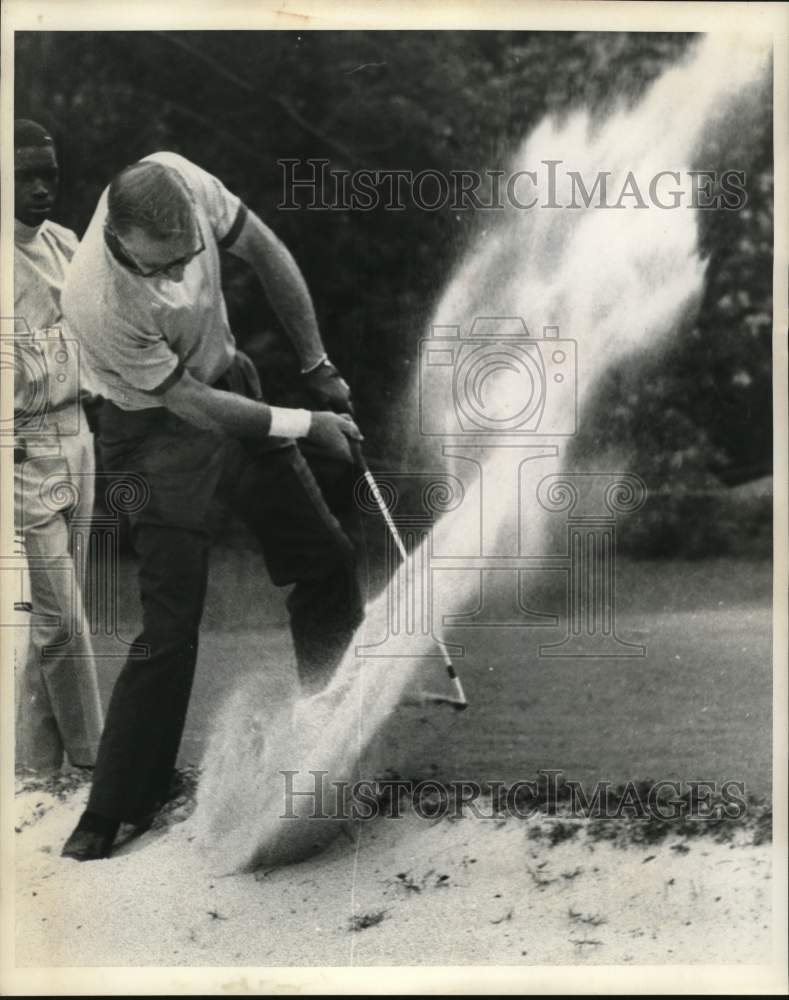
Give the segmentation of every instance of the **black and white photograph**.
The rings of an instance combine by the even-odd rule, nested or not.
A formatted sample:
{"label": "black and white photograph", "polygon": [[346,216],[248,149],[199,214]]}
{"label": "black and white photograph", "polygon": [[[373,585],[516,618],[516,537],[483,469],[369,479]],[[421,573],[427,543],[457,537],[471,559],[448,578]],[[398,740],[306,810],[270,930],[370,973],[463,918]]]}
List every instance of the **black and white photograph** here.
{"label": "black and white photograph", "polygon": [[235,6],[233,17],[204,3],[79,5],[3,3],[2,493],[3,933],[0,991],[7,995],[234,993],[703,992],[786,993],[787,493],[787,4],[443,4],[434,12],[390,4]]}

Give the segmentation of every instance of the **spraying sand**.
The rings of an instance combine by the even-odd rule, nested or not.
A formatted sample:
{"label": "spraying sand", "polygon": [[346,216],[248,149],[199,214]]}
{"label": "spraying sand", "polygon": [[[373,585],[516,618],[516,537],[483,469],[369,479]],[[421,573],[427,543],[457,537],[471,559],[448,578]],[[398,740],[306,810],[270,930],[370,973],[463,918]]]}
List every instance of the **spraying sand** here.
{"label": "spraying sand", "polygon": [[[673,332],[701,294],[705,268],[698,252],[696,210],[663,211],[659,227],[652,212],[633,211],[631,200],[626,211],[556,210],[549,205],[525,212],[512,209],[471,251],[439,303],[434,323],[455,326],[467,337],[475,317],[522,317],[533,333],[552,323],[578,343],[577,404],[579,411],[605,369],[630,351],[650,349]],[[407,689],[413,687],[422,656],[436,653],[433,637],[402,632],[402,650],[389,648],[391,659],[356,656],[356,647],[386,634],[390,601],[407,595],[408,582],[419,574],[420,551],[416,549],[368,611],[367,619],[326,691],[290,702],[255,681],[233,695],[221,713],[205,759],[197,810],[188,827],[215,872],[228,872],[301,859],[326,846],[337,834],[337,825],[309,819],[310,803],[305,798],[300,820],[282,821],[282,771],[294,772],[294,787],[312,788],[311,770],[327,771],[330,780],[348,780],[364,772],[365,753]],[[600,125],[581,112],[561,125],[546,119],[514,158],[516,170],[550,159],[563,162],[555,193],[565,204],[573,194],[569,170],[593,177],[603,170],[613,174],[612,190],[621,191],[629,170],[642,180],[670,167],[685,178],[701,138],[728,106],[760,82],[766,66],[765,52],[711,37],[701,43],[691,58],[663,74],[634,108],[618,110]],[[438,551],[457,555],[478,525],[482,475],[467,486],[463,503],[439,521],[432,543]],[[541,434],[542,457],[529,463],[516,488],[533,497],[541,478],[557,469],[553,459],[565,442]],[[460,608],[475,596],[475,574],[460,574],[445,584],[444,604]],[[487,481],[508,482],[512,455],[481,448]],[[496,532],[505,549],[518,534],[519,506],[502,502]],[[530,552],[537,554],[546,546],[545,510],[534,502],[529,528]],[[517,410],[522,385],[504,370],[493,397]],[[451,398],[439,404],[449,432],[457,419]]]}

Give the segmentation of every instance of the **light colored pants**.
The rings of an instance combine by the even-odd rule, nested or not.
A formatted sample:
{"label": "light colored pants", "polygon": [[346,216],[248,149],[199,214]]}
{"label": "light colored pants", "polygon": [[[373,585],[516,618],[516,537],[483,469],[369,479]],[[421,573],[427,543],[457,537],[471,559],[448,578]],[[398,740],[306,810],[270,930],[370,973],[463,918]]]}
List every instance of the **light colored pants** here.
{"label": "light colored pants", "polygon": [[32,610],[29,635],[18,636],[15,652],[16,734],[16,769],[39,771],[59,768],[65,752],[73,765],[93,766],[102,727],[102,715],[94,655],[83,611],[80,575],[69,550],[70,523],[75,517],[88,518],[93,508],[94,470],[93,436],[86,427],[80,434],[60,437],[59,455],[52,455],[53,447],[28,443],[26,458],[15,464],[15,529],[22,538],[27,559]]}

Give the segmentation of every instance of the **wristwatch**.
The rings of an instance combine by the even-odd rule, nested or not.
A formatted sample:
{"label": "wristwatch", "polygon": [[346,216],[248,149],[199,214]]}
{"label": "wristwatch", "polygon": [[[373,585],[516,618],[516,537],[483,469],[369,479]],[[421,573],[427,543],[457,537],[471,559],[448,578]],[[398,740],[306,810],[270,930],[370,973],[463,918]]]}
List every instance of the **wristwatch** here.
{"label": "wristwatch", "polygon": [[330,367],[334,367],[329,360],[328,356],[325,352],[319,360],[308,368],[302,368],[300,374],[305,375],[311,374],[323,366],[326,365]]}

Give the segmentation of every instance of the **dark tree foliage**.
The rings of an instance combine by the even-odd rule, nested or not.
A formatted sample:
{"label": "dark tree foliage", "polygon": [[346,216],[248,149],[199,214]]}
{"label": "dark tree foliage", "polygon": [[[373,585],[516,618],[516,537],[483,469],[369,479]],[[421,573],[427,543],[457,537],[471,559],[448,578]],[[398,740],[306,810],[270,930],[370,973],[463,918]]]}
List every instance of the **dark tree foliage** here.
{"label": "dark tree foliage", "polygon": [[[474,213],[447,209],[390,211],[281,211],[283,172],[277,160],[326,158],[330,169],[484,170],[504,167],[512,151],[544,115],[586,106],[602,115],[615,101],[636,100],[648,83],[689,48],[694,36],[676,34],[459,32],[218,32],[24,33],[16,35],[16,114],[47,122],[58,139],[63,175],[59,220],[82,233],[103,187],[120,167],[160,148],[178,151],[217,175],[270,223],[299,260],[314,297],[328,350],[352,385],[370,453],[396,463],[399,450],[391,412],[412,374],[417,345],[442,287],[476,230]],[[649,456],[650,467],[666,478],[689,466],[733,482],[769,472],[771,455],[771,349],[772,187],[771,108],[738,122],[734,140],[711,140],[699,154],[699,168],[747,170],[748,205],[743,211],[702,213],[702,243],[709,260],[704,298],[698,317],[673,342],[668,355],[610,372],[585,424],[580,447],[626,442],[632,455]],[[230,259],[226,268],[227,295],[237,339],[261,362],[273,402],[296,399],[292,354],[251,275]]]}

